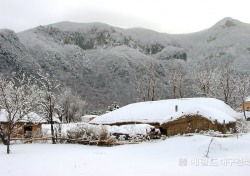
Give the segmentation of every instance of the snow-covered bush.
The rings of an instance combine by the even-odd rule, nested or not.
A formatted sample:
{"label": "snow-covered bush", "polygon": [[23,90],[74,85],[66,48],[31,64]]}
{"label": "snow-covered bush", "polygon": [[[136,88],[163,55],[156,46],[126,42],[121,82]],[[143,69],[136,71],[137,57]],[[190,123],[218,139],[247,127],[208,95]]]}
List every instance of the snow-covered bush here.
{"label": "snow-covered bush", "polygon": [[78,126],[72,128],[68,130],[67,131],[67,138],[69,139],[73,139],[90,140],[97,140],[98,138],[98,136],[95,129],[91,127],[82,125],[78,125]]}
{"label": "snow-covered bush", "polygon": [[249,126],[248,121],[242,118],[241,119],[237,119],[236,124],[236,129],[237,133],[245,133],[249,132]]}

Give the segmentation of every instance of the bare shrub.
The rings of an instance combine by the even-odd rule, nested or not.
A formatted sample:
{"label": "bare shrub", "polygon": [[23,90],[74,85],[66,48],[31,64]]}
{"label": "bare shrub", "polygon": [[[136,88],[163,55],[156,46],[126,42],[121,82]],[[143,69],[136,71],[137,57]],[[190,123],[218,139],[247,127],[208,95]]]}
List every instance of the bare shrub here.
{"label": "bare shrub", "polygon": [[214,141],[214,137],[212,138],[211,139],[208,146],[205,156],[205,157],[209,157],[210,150],[212,142]]}
{"label": "bare shrub", "polygon": [[108,139],[110,135],[109,136],[109,132],[106,126],[101,125],[100,127],[99,134],[98,133],[99,140],[107,140]]}
{"label": "bare shrub", "polygon": [[106,144],[107,146],[111,146],[117,141],[115,136],[111,136],[113,135],[109,136],[109,138],[107,140]]}

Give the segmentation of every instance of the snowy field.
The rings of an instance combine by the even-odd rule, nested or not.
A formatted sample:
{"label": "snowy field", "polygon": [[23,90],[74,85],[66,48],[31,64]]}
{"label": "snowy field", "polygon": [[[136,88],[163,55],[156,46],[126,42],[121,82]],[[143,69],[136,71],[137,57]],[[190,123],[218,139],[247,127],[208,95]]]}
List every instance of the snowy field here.
{"label": "snowy field", "polygon": [[209,158],[204,157],[211,139],[211,137],[199,135],[191,136],[179,136],[156,141],[145,142],[140,144],[135,144],[110,147],[102,147],[73,144],[16,144],[12,146],[10,155],[6,155],[6,147],[0,143],[0,164],[1,176],[58,176],[117,176],[142,176],[193,175],[191,176],[222,175],[249,175],[250,169],[250,133],[239,137],[225,138],[214,138],[210,148]]}

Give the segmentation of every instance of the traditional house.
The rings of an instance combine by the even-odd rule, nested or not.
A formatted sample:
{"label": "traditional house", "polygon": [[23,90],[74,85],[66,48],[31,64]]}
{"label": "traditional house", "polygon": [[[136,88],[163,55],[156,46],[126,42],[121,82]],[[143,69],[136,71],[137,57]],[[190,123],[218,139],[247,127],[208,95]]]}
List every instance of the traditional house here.
{"label": "traditional house", "polygon": [[224,133],[228,131],[234,131],[236,122],[237,113],[233,109],[223,102],[219,100],[211,98],[186,98],[182,99],[174,99],[157,101],[145,102],[136,103],[125,106],[119,109],[103,115],[97,117],[89,123],[98,124],[120,125],[129,124],[149,124],[159,128],[163,134],[170,136],[178,134],[181,134],[197,132],[204,130],[212,130],[219,131]]}
{"label": "traditional house", "polygon": [[[41,136],[42,128],[42,124],[46,124],[47,122],[46,120],[37,114],[33,112],[31,112],[27,115],[23,117],[25,118],[20,119],[15,122],[16,123],[13,135],[12,134],[12,138],[24,138],[22,137],[28,138],[33,137],[37,137]],[[1,109],[0,112],[0,123],[1,127],[3,130],[7,130],[9,124],[7,118],[8,113],[3,109]]]}

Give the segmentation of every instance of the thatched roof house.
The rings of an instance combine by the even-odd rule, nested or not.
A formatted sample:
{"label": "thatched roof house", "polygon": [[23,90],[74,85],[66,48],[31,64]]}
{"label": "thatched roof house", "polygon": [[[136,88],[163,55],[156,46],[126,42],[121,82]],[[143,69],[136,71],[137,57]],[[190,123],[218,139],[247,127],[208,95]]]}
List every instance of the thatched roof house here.
{"label": "thatched roof house", "polygon": [[[27,115],[23,117],[25,118],[20,119],[15,122],[16,123],[15,132],[14,132],[12,137],[15,138],[32,137],[41,135],[42,128],[42,124],[46,124],[47,122],[44,118],[34,112],[31,112]],[[1,109],[0,112],[0,124],[4,131],[5,130],[6,130],[8,126],[8,122],[7,118],[8,114],[6,110],[5,109]],[[59,119],[54,118],[55,123],[59,123]]]}
{"label": "thatched roof house", "polygon": [[231,129],[235,129],[235,125],[237,114],[234,110],[223,102],[219,100],[211,98],[186,98],[182,99],[174,99],[157,101],[145,102],[136,103],[125,106],[119,109],[103,115],[97,117],[89,122],[95,124],[106,124],[115,125],[130,124],[141,123],[150,124],[160,128],[162,132],[169,136],[177,134],[182,134],[192,132],[197,132],[203,130],[215,130],[223,132],[229,131],[231,127]]}

